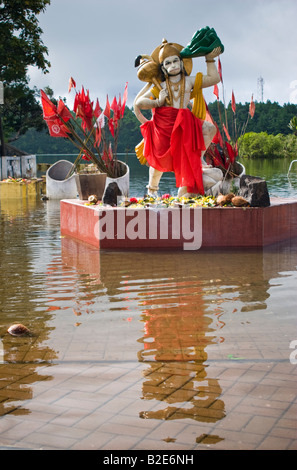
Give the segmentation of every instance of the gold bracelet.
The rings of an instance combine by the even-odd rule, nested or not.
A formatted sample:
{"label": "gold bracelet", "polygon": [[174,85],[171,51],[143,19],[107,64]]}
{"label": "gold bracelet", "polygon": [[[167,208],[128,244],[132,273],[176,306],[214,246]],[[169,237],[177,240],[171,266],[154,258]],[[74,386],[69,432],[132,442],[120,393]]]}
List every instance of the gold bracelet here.
{"label": "gold bracelet", "polygon": [[213,59],[206,59],[206,62],[215,62],[215,60]]}

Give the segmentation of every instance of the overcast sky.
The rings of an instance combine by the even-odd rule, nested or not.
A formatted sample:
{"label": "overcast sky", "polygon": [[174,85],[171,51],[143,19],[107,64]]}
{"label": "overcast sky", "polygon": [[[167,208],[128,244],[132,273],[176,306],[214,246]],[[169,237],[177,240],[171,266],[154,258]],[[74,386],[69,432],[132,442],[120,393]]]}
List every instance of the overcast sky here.
{"label": "overcast sky", "polygon": [[[290,102],[297,104],[297,0],[128,0],[51,0],[51,4],[43,14],[39,15],[39,23],[43,33],[42,38],[49,51],[50,71],[46,76],[34,69],[30,68],[31,85],[40,88],[51,86],[55,96],[66,96],[71,107],[74,94],[68,94],[68,83],[71,75],[79,88],[83,85],[90,90],[91,99],[99,98],[101,106],[105,105],[106,93],[112,99],[114,95],[122,94],[128,81],[128,105],[131,106],[136,95],[144,84],[137,79],[137,70],[134,66],[135,57],[140,54],[150,54],[164,39],[186,46],[192,36],[197,30],[206,26],[214,28],[225,47],[225,51],[221,56],[226,103],[230,102],[233,89],[237,102],[249,102],[253,93],[255,100],[260,101],[261,95],[258,83],[261,76],[264,81],[264,101],[276,101],[281,104]],[[193,73],[206,71],[204,58],[194,58],[193,63]],[[204,96],[208,102],[216,100],[212,88],[205,91]],[[220,95],[222,98],[222,88],[219,84]]]}

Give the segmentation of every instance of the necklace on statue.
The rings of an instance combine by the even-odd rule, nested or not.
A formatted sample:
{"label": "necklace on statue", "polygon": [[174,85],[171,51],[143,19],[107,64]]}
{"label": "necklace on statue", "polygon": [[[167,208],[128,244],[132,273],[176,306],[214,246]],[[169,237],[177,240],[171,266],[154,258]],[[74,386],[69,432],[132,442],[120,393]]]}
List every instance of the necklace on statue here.
{"label": "necklace on statue", "polygon": [[180,98],[180,103],[179,108],[183,108],[184,101],[185,87],[185,78],[184,74],[182,74],[180,79],[178,82],[174,82],[172,83],[167,77],[166,81],[168,93],[169,94],[170,106],[173,106],[174,101],[178,101]]}

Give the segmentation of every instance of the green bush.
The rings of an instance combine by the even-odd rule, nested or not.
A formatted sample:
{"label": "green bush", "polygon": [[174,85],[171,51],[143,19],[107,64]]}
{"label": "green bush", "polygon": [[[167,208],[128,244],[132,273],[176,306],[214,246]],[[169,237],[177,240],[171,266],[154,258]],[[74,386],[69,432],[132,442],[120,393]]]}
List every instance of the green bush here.
{"label": "green bush", "polygon": [[297,137],[293,134],[285,135],[281,134],[273,135],[263,132],[258,133],[250,132],[239,138],[238,145],[239,143],[239,156],[245,158],[267,158],[292,157],[297,155]]}

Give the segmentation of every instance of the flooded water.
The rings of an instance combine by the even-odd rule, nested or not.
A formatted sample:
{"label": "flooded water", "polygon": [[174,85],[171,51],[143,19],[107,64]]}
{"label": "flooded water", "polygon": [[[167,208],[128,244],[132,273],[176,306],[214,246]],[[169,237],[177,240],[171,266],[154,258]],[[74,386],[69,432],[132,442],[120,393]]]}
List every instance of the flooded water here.
{"label": "flooded water", "polygon": [[[168,451],[210,449],[297,449],[297,309],[297,241],[293,240],[261,250],[215,250],[202,252],[101,252],[80,242],[60,235],[59,202],[1,200],[0,232],[0,448],[5,449],[39,449],[164,450]],[[271,191],[283,195],[296,195],[296,173],[292,173],[293,185],[286,178],[286,169],[266,175]],[[131,195],[138,195],[144,184],[142,169],[136,167],[131,179]],[[31,336],[13,337],[7,333],[8,327],[17,321],[30,328]],[[167,176],[166,190],[173,182]]]}

